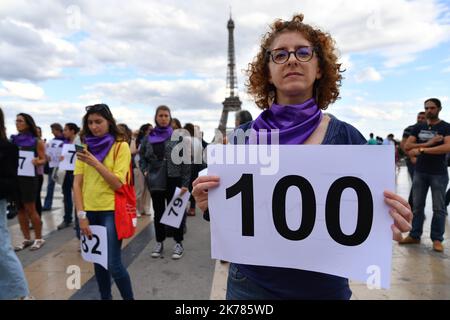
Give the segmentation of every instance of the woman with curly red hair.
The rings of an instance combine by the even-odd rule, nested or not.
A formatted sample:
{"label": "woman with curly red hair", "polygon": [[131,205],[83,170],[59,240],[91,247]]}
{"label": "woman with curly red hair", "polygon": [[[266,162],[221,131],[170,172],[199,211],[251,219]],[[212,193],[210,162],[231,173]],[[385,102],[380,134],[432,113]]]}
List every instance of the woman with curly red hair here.
{"label": "woman with curly red hair", "polygon": [[[253,129],[256,134],[256,142],[269,130],[279,129],[279,144],[366,144],[364,137],[357,129],[350,125],[322,112],[339,97],[339,89],[342,79],[340,65],[336,56],[334,40],[326,33],[303,22],[303,14],[294,15],[291,21],[276,20],[271,26],[271,30],[263,36],[260,50],[247,71],[249,78],[247,84],[249,94],[253,96],[257,105],[264,110],[256,120],[241,126],[242,130]],[[351,295],[348,279],[328,274],[287,268],[249,265],[230,263],[226,299],[349,299]],[[392,226],[394,240],[401,240],[401,233],[410,230],[412,215],[411,210],[406,200],[391,192],[385,191],[385,201],[391,208],[390,212],[395,222]],[[206,211],[208,206],[208,189],[219,186],[219,176],[203,176],[194,181],[193,195],[196,199],[199,208]],[[255,135],[251,135],[248,142],[252,143]]]}

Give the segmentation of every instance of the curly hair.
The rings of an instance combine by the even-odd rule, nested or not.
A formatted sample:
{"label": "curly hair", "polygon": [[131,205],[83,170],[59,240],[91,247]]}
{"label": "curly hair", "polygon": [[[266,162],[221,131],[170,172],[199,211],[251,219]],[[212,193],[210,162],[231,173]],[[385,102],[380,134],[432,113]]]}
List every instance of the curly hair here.
{"label": "curly hair", "polygon": [[248,66],[246,72],[248,76],[248,80],[246,83],[247,91],[254,99],[258,107],[262,109],[268,109],[275,98],[275,92],[276,88],[269,81],[269,69],[268,64],[270,55],[268,53],[269,49],[276,37],[282,33],[291,31],[300,32],[312,45],[315,49],[319,62],[319,66],[322,72],[322,77],[315,82],[313,95],[319,108],[325,110],[329,105],[337,100],[339,96],[339,89],[341,85],[343,70],[340,69],[341,65],[337,62],[338,58],[335,52],[335,42],[329,34],[303,23],[304,14],[297,14],[289,21],[284,21],[278,18],[270,27],[270,31],[263,36],[261,42],[261,48],[254,60]]}

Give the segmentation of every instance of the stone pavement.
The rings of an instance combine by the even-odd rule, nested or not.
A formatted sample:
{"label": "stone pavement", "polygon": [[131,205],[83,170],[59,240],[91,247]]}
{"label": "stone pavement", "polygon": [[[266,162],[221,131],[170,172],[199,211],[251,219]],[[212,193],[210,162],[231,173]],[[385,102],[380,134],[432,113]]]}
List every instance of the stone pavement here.
{"label": "stone pavement", "polygon": [[[139,219],[137,235],[123,243],[123,259],[131,276],[136,299],[164,299],[191,300],[224,299],[225,295],[228,264],[224,264],[211,259],[210,244],[209,223],[203,220],[198,210],[196,217],[187,217],[187,231],[184,242],[185,254],[178,262],[171,259],[173,240],[169,237],[165,242],[165,249],[163,257],[158,259],[151,258],[150,254],[155,243],[152,219],[147,216]],[[99,299],[92,264],[83,261],[78,250],[78,242],[72,227],[57,232],[56,227],[63,218],[61,189],[58,185],[55,191],[54,207],[52,211],[43,213],[45,246],[40,250],[33,252],[27,250],[17,253],[23,264],[32,295],[39,299],[75,299],[86,300]],[[450,247],[446,247],[443,254],[432,251],[429,236],[431,217],[431,198],[429,194],[427,202],[423,241],[420,245],[405,246],[393,245],[392,287],[388,290],[369,290],[364,283],[350,282],[353,293],[352,299],[450,299],[450,260],[449,253]],[[69,276],[67,270],[69,266],[79,266],[81,271],[81,288],[72,290],[67,288],[66,282]],[[407,198],[410,186],[405,167],[401,167],[397,180],[397,192]],[[22,239],[17,219],[8,222],[13,242],[17,243]],[[115,299],[121,299],[117,289],[113,285],[113,295]],[[449,220],[447,220],[447,232],[445,238],[449,237]],[[45,196],[45,181],[42,195]]]}

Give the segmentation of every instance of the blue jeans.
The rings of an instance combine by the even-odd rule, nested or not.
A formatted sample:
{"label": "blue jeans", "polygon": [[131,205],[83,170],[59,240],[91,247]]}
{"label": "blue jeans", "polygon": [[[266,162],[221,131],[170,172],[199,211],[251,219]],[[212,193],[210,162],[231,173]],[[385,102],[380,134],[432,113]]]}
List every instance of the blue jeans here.
{"label": "blue jeans", "polygon": [[43,209],[48,210],[52,208],[53,197],[55,185],[55,181],[51,178],[54,168],[49,168],[48,178],[47,191],[46,197],[45,197]]}
{"label": "blue jeans", "polygon": [[430,236],[433,241],[443,241],[443,236],[445,232],[446,213],[445,198],[446,189],[449,179],[448,174],[438,175],[433,175],[415,171],[412,189],[413,189],[413,214],[412,229],[409,234],[413,238],[418,239],[422,236],[423,230],[423,225],[425,217],[424,211],[428,189],[431,188],[432,196],[433,216],[431,224],[431,232]]}
{"label": "blue jeans", "polygon": [[265,289],[259,286],[242,274],[234,263],[230,263],[227,284],[226,300],[280,300],[278,298]]}
{"label": "blue jeans", "polygon": [[118,239],[115,225],[114,212],[112,211],[88,211],[87,215],[90,225],[98,225],[106,227],[107,231],[108,251],[108,271],[100,265],[95,263],[94,266],[96,278],[102,300],[112,300],[111,287],[111,275],[114,280],[119,290],[121,295],[124,300],[134,300],[130,277],[125,267],[123,266],[121,258],[121,247],[122,241]]}
{"label": "blue jeans", "polygon": [[7,225],[6,211],[7,203],[5,199],[1,199],[0,202],[0,274],[0,300],[9,299],[15,299],[29,295],[29,291],[23,268],[17,256],[13,250],[11,244],[10,236]]}
{"label": "blue jeans", "polygon": [[62,187],[63,194],[64,210],[64,222],[69,223],[71,223],[73,219],[73,208],[72,191],[73,179],[74,181],[73,171],[66,171],[65,177],[64,180]]}

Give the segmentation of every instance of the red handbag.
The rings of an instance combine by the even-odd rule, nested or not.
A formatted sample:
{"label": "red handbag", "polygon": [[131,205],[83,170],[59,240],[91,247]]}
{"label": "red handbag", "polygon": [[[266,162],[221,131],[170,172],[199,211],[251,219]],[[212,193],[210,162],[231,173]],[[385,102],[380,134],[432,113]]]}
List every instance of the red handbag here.
{"label": "red handbag", "polygon": [[[130,169],[127,173],[125,182],[120,188],[115,191],[115,223],[117,235],[119,240],[129,238],[133,236],[136,230],[137,223],[136,204],[136,196],[134,186],[134,181],[132,171],[132,165],[130,162]],[[115,162],[121,144],[119,144],[115,151],[114,156],[114,160]]]}

